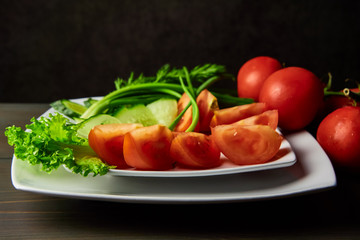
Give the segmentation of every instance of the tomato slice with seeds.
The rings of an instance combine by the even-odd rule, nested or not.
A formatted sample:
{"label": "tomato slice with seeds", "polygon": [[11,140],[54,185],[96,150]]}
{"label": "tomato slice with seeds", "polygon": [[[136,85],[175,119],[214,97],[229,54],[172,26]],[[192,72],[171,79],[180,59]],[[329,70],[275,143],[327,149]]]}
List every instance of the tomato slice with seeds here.
{"label": "tomato slice with seeds", "polygon": [[266,104],[264,103],[253,103],[249,104],[243,105],[217,110],[214,111],[214,115],[210,123],[210,126],[213,127],[224,124],[231,124],[238,121],[258,114],[262,113],[267,110]]}
{"label": "tomato slice with seeds", "polygon": [[128,168],[129,166],[125,163],[123,153],[123,147],[124,135],[128,132],[137,128],[143,127],[141,124],[117,124],[112,124],[98,125],[92,128],[88,136],[89,145],[103,161],[110,165],[115,166],[118,168]]}
{"label": "tomato slice with seeds", "polygon": [[166,127],[162,125],[154,125],[152,126],[144,127],[136,129],[126,134],[124,140],[124,147],[123,149],[125,162],[130,166],[142,170],[166,170],[172,168],[174,162],[170,155],[170,148],[173,137],[172,132]]}
{"label": "tomato slice with seeds", "polygon": [[181,166],[189,168],[195,168],[204,169],[216,167],[221,165],[224,161],[220,157],[220,152],[215,143],[211,137],[202,133],[190,132],[185,133],[177,134],[173,140],[170,149],[170,154],[173,159]]}
{"label": "tomato slice with seeds", "polygon": [[276,110],[269,110],[260,114],[249,117],[234,123],[234,124],[247,125],[267,125],[271,127],[271,128],[275,130],[277,128],[278,124],[278,111]]}
{"label": "tomato slice with seeds", "polygon": [[270,127],[265,125],[246,125],[232,124],[230,125],[219,125],[212,129],[212,133],[215,143],[223,154],[232,162],[239,165],[245,165],[258,164],[267,162],[273,158],[279,150],[283,137]]}

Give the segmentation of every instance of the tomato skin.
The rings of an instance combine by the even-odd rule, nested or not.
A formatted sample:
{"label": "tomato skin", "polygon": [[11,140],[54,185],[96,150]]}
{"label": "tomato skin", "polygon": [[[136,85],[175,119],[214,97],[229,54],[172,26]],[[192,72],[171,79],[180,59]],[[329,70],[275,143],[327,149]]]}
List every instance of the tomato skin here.
{"label": "tomato skin", "polygon": [[262,113],[267,110],[267,107],[265,103],[253,103],[249,104],[243,105],[217,110],[214,111],[214,115],[210,123],[210,126],[213,127],[224,124],[231,124],[233,123],[252,116]]}
{"label": "tomato skin", "polygon": [[281,63],[277,60],[273,58],[266,56],[259,56],[249,60],[244,64],[243,64],[238,73],[237,78],[238,96],[245,98],[251,98],[258,102],[260,91],[264,82],[267,78],[269,76],[274,72],[282,68]]}
{"label": "tomato skin", "polygon": [[132,130],[143,126],[140,124],[107,124],[105,125],[100,125],[93,127],[88,136],[88,141],[90,146],[97,154],[101,159],[110,165],[115,166],[118,168],[128,168],[129,166],[125,163],[123,153],[123,145],[124,135],[128,132]]}
{"label": "tomato skin", "polygon": [[317,139],[319,143],[328,155],[329,157],[335,165],[346,167],[360,167],[360,107],[354,107],[349,106],[340,108],[326,116],[320,124],[317,131]]}
{"label": "tomato skin", "polygon": [[169,153],[171,144],[173,137],[172,132],[166,127],[162,125],[155,125],[151,126],[139,128],[125,134],[124,141],[124,147],[123,149],[125,162],[130,166],[142,170],[166,170],[172,168],[174,162]]}
{"label": "tomato skin", "polygon": [[288,67],[277,71],[269,76],[264,83],[259,96],[259,101],[266,103],[269,109],[277,109],[279,113],[279,126],[285,130],[298,130],[303,128],[309,124],[315,117],[322,103],[324,93],[322,84],[318,77],[317,77],[311,72],[305,69],[298,67]]}
{"label": "tomato skin", "polygon": [[211,137],[202,133],[190,132],[179,134],[173,139],[170,149],[170,154],[173,159],[181,166],[192,168],[205,169],[219,166],[224,162],[220,158],[220,152],[215,143]]}
{"label": "tomato skin", "polygon": [[283,137],[270,127],[265,125],[247,125],[231,124],[229,125],[219,125],[212,129],[212,133],[215,142],[223,154],[230,160],[236,164],[241,165],[247,165],[265,163],[273,158],[279,150]]}
{"label": "tomato skin", "polygon": [[276,110],[269,110],[260,114],[249,117],[234,123],[234,124],[247,125],[267,125],[271,127],[271,128],[275,130],[277,128],[278,122],[278,111]]}

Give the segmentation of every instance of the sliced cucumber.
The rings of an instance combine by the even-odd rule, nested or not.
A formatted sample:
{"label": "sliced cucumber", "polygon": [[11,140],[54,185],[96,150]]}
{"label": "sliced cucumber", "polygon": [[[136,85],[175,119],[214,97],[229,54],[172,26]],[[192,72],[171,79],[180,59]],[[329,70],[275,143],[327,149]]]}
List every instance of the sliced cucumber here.
{"label": "sliced cucumber", "polygon": [[78,117],[83,114],[86,110],[87,108],[84,106],[80,104],[70,101],[66,99],[62,99],[54,102],[50,104],[55,110],[71,118]]}
{"label": "sliced cucumber", "polygon": [[79,124],[77,123],[80,123],[82,122],[86,119],[78,117],[73,117],[73,121],[74,119],[75,123]]}
{"label": "sliced cucumber", "polygon": [[157,124],[157,120],[156,119],[150,110],[143,104],[139,104],[129,107],[123,107],[113,114],[114,117],[118,119],[121,123],[140,123],[144,126],[149,126]]}
{"label": "sliced cucumber", "polygon": [[162,98],[151,103],[146,106],[151,112],[156,119],[158,123],[167,126],[168,128],[175,119],[176,118],[178,109],[177,108],[177,101],[174,99],[170,99]]}
{"label": "sliced cucumber", "polygon": [[116,118],[110,115],[106,114],[100,114],[89,118],[79,123],[79,127],[77,131],[78,136],[82,137],[87,139],[90,132],[93,127],[99,125],[116,123],[120,123],[120,121]]}

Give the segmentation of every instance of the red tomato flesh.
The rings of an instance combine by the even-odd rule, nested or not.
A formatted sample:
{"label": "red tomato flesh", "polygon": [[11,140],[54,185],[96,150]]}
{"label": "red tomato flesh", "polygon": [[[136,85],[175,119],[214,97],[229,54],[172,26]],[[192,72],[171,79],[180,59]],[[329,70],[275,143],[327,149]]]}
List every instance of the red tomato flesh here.
{"label": "red tomato flesh", "polygon": [[264,103],[253,103],[249,104],[243,105],[217,110],[214,111],[214,115],[210,123],[210,126],[213,127],[224,124],[231,124],[233,123],[252,116],[262,113],[267,110],[266,104]]}
{"label": "red tomato flesh", "polygon": [[124,135],[128,132],[137,128],[143,127],[141,124],[106,124],[104,125],[100,125],[93,127],[89,134],[88,139],[90,147],[95,151],[100,158],[108,164],[114,166],[118,168],[128,168],[129,166],[125,163],[123,153],[123,147]]}
{"label": "red tomato flesh", "polygon": [[[174,131],[179,132],[184,132],[188,129],[192,122],[192,106],[190,106],[186,111],[174,129]],[[185,93],[184,93],[180,99],[178,101],[178,115],[183,111],[188,104],[189,104],[190,100],[189,96]],[[194,131],[198,131],[200,126],[199,123],[198,123]]]}
{"label": "red tomato flesh", "polygon": [[210,132],[210,124],[211,120],[214,115],[214,111],[219,109],[218,102],[215,96],[210,92],[206,89],[202,91],[201,91],[196,100],[199,110],[199,116],[200,114],[199,120],[200,124],[199,129],[200,132]]}
{"label": "red tomato flesh", "polygon": [[155,125],[147,127],[139,128],[127,133],[124,139],[124,147],[123,149],[125,161],[129,166],[142,170],[166,170],[172,168],[174,162],[170,155],[170,148],[173,137],[172,133],[169,129],[162,125]]}
{"label": "red tomato flesh", "polygon": [[283,137],[270,127],[265,125],[246,125],[233,124],[229,125],[219,125],[212,129],[212,133],[215,142],[222,153],[235,164],[242,165],[261,164],[269,161],[274,157],[279,150]]}
{"label": "red tomato flesh", "polygon": [[[206,89],[201,91],[199,95],[197,96],[196,100],[199,110],[199,121],[194,131],[197,132],[210,132],[210,122],[214,114],[214,111],[219,109],[218,103],[216,97]],[[185,113],[173,131],[181,132],[185,132],[192,122],[192,106],[190,106]],[[186,93],[184,93],[178,102],[178,114],[180,114],[190,101],[190,99]]]}
{"label": "red tomato flesh", "polygon": [[171,157],[181,166],[189,168],[196,168],[203,169],[216,167],[221,165],[223,161],[220,158],[220,152],[215,143],[210,136],[204,134],[202,133],[188,132],[186,133],[177,134],[173,140],[171,145],[170,152]]}
{"label": "red tomato flesh", "polygon": [[238,73],[237,79],[238,93],[239,97],[247,98],[251,98],[258,102],[259,94],[263,84],[267,77],[278,70],[282,68],[281,63],[277,60],[273,58],[265,56],[260,56],[252,59],[243,64]]}
{"label": "red tomato flesh", "polygon": [[267,125],[271,127],[271,128],[275,130],[277,128],[278,122],[278,111],[276,110],[269,110],[260,114],[253,116],[244,119],[234,123],[234,124],[247,125]]}

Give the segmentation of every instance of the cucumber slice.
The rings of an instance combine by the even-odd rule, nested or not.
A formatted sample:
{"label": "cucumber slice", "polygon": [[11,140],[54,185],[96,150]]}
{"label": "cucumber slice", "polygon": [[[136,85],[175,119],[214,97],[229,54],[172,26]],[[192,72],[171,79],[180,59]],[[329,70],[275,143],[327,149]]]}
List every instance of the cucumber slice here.
{"label": "cucumber slice", "polygon": [[177,107],[177,101],[174,99],[168,99],[162,98],[151,103],[146,106],[149,109],[156,119],[158,123],[167,126],[168,128],[175,119],[177,115],[178,110]]}
{"label": "cucumber slice", "polygon": [[139,123],[143,125],[144,126],[149,126],[157,124],[157,120],[156,119],[150,110],[143,104],[139,104],[129,107],[123,107],[113,114],[114,117],[118,119],[121,123]]}
{"label": "cucumber slice", "polygon": [[54,102],[50,104],[55,110],[71,118],[78,117],[83,114],[86,110],[87,108],[84,106],[80,104],[70,101],[66,99],[62,99]]}
{"label": "cucumber slice", "polygon": [[99,125],[116,123],[120,123],[118,119],[110,115],[106,114],[100,114],[89,118],[79,123],[79,127],[77,131],[78,136],[82,137],[87,139],[90,132],[93,127]]}
{"label": "cucumber slice", "polygon": [[77,124],[82,122],[86,119],[78,117],[73,117],[73,121],[74,120],[76,124]]}

